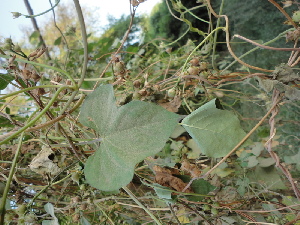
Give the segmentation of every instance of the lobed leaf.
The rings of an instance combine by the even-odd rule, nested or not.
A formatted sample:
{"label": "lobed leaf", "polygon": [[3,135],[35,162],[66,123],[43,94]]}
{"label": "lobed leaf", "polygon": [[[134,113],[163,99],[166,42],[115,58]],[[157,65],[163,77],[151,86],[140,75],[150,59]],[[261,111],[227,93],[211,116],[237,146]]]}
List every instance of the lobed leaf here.
{"label": "lobed leaf", "polygon": [[135,165],[147,157],[158,153],[164,146],[166,141],[174,129],[177,123],[178,115],[171,113],[159,106],[149,103],[138,101],[134,101],[120,107],[116,106],[114,94],[112,85],[105,85],[99,87],[91,94],[86,99],[82,107],[79,119],[81,123],[97,131],[102,140],[100,147],[86,162],[84,172],[88,183],[92,186],[101,190],[106,191],[116,190],[128,184],[133,177]]}
{"label": "lobed leaf", "polygon": [[202,106],[186,117],[182,121],[182,125],[188,132],[195,141],[200,148],[202,153],[209,157],[219,158],[224,156],[232,150],[236,145],[246,134],[240,126],[240,123],[238,119],[232,112],[216,108],[216,99],[214,99]]}

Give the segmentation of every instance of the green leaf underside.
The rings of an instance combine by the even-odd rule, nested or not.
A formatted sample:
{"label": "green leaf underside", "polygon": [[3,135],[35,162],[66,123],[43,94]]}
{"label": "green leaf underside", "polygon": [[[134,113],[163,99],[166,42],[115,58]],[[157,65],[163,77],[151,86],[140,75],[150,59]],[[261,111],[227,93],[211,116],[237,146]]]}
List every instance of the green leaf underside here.
{"label": "green leaf underside", "polygon": [[200,148],[202,153],[209,157],[219,158],[224,156],[232,150],[236,145],[246,134],[240,126],[240,123],[238,119],[232,112],[224,110],[217,109],[215,104],[216,99],[214,99],[199,108],[182,120],[182,124],[191,136],[196,142]]}
{"label": "green leaf underside", "polygon": [[79,118],[81,123],[97,131],[102,140],[100,147],[86,162],[84,171],[88,183],[92,186],[101,190],[106,191],[116,190],[128,184],[132,179],[134,172],[134,168],[137,163],[149,156],[156,154],[163,148],[166,141],[177,124],[178,115],[167,111],[161,107],[153,104],[139,101],[134,101],[120,107],[116,107],[113,89],[112,85],[105,85],[99,87],[91,94],[87,98],[82,106],[81,113]]}

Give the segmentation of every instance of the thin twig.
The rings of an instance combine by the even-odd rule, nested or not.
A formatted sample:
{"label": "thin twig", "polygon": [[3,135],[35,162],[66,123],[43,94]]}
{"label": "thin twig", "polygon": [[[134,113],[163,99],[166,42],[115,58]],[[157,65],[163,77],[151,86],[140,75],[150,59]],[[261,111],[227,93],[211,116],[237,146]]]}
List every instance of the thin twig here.
{"label": "thin twig", "polygon": [[277,48],[265,45],[260,44],[244,37],[240,35],[233,35],[233,38],[236,37],[238,38],[246,41],[261,48],[266,49],[280,51],[300,51],[300,48]]}
{"label": "thin twig", "polygon": [[154,216],[152,212],[141,203],[137,198],[129,189],[130,188],[124,187],[123,186],[123,190],[126,191],[129,196],[143,209],[144,209],[145,212],[155,221],[157,225],[162,225],[162,223]]}

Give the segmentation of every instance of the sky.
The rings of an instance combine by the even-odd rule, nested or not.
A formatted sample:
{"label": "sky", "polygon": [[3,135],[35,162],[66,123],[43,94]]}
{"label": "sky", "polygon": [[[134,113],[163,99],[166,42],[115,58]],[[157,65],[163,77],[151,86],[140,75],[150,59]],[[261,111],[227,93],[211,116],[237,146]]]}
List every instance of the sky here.
{"label": "sky", "polygon": [[[0,9],[0,37],[4,38],[11,37],[13,41],[18,40],[24,38],[20,29],[23,26],[27,26],[32,27],[31,21],[23,16],[15,19],[14,20],[11,12],[19,12],[26,15],[28,14],[24,4],[23,0],[1,0],[2,3]],[[97,8],[97,15],[99,15],[99,19],[102,27],[108,23],[107,19],[107,15],[111,15],[118,18],[123,14],[128,15],[130,14],[129,7],[129,0],[107,0],[109,1],[101,0],[78,0],[82,6],[87,6],[93,8]],[[47,10],[50,8],[49,0],[28,0],[33,10],[34,14],[38,14]],[[150,13],[153,6],[162,0],[148,0],[138,6],[137,13]],[[43,15],[36,18],[38,23],[46,20],[50,15]],[[70,0],[61,0],[62,3],[67,2],[70,4],[74,3]],[[52,0],[52,3],[55,4],[55,0]]]}

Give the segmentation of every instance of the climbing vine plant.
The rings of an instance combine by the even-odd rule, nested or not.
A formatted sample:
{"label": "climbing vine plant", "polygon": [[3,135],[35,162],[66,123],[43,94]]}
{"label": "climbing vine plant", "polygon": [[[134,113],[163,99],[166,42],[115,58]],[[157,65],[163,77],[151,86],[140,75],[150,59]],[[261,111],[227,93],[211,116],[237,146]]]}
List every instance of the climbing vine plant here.
{"label": "climbing vine plant", "polygon": [[[229,31],[230,21],[227,16],[222,14],[222,3],[218,14],[209,1],[199,1],[196,7],[188,9],[179,1],[166,1],[167,5],[174,17],[188,25],[188,31],[199,33],[199,41],[189,40],[182,46],[175,45],[179,40],[153,40],[138,46],[126,41],[133,25],[135,13],[142,1],[131,1],[131,19],[123,39],[116,39],[114,43],[105,38],[88,38],[79,1],[74,1],[81,32],[80,47],[68,48],[68,36],[76,37],[76,28],[60,31],[60,35],[52,45],[61,47],[64,56],[63,60],[51,60],[51,50],[44,44],[32,51],[24,49],[8,38],[1,44],[0,55],[4,71],[0,75],[0,89],[6,91],[1,96],[0,124],[1,165],[0,192],[0,224],[218,224],[299,224],[299,203],[300,193],[298,189],[299,169],[298,127],[300,94],[298,68],[299,10],[290,15],[283,9],[297,5],[297,1],[286,1],[281,7],[276,1],[270,0],[270,7],[275,6],[287,19],[287,29],[278,36],[295,43],[293,48],[284,47],[276,48],[268,46],[280,37],[272,37],[265,43],[259,43],[237,34],[230,37]],[[272,70],[257,67],[243,62],[243,57],[259,49],[291,52],[290,58]],[[196,9],[204,7],[215,17],[203,22],[210,24],[208,31],[200,31],[183,15],[187,14],[198,18]],[[232,38],[240,39],[255,46],[252,50],[238,57],[231,48]],[[223,31],[227,50],[217,55],[217,35]],[[40,33],[34,32],[29,39],[40,39]],[[9,86],[15,86],[15,91],[7,92]],[[58,2],[44,13],[54,10]],[[232,67],[238,61],[240,68]],[[15,17],[24,16],[19,13],[14,13]],[[13,109],[17,98],[21,99]]]}

